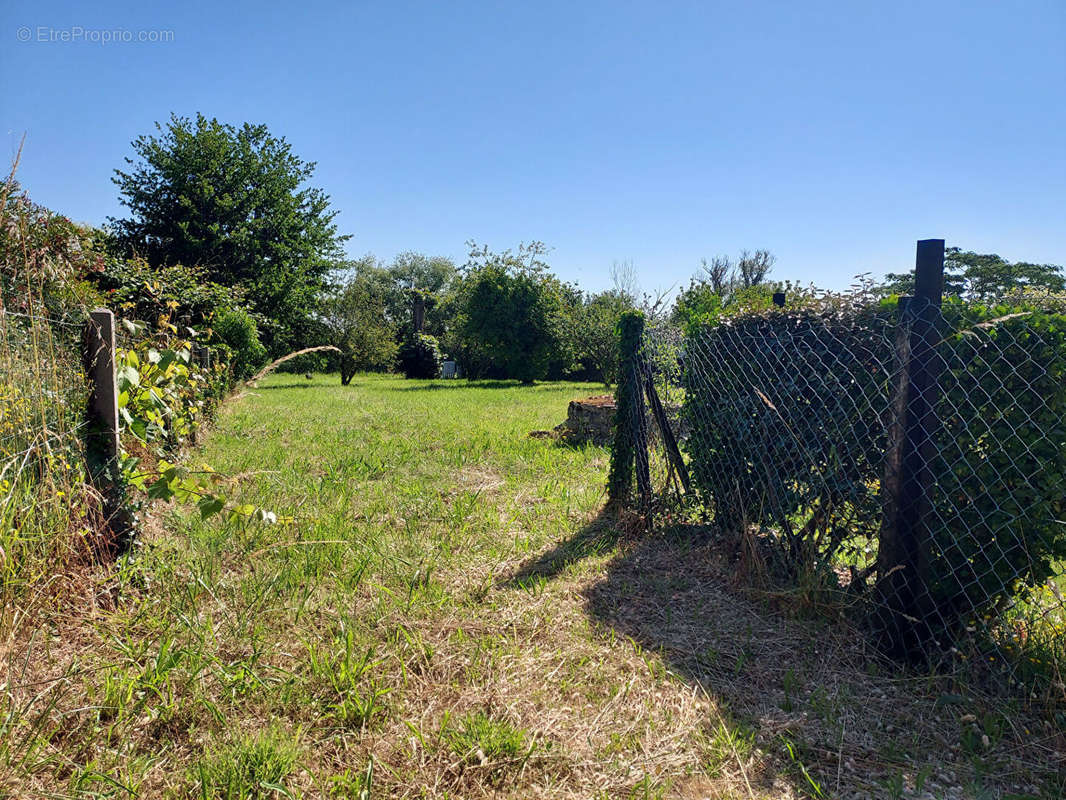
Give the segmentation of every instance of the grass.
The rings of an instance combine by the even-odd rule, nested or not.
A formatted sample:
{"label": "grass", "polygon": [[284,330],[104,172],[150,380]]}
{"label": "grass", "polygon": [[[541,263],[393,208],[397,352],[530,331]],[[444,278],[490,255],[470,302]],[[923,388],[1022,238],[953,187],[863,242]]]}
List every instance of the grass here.
{"label": "grass", "polygon": [[789,619],[735,592],[712,541],[690,531],[632,536],[624,522],[601,513],[608,455],[600,447],[565,447],[527,434],[559,423],[571,398],[603,391],[594,385],[425,382],[367,376],[344,388],[333,375],[306,381],[281,374],[226,406],[202,450],[188,456],[227,473],[239,500],[293,515],[294,523],[274,526],[201,520],[193,508],[156,508],[147,517],[140,547],[113,570],[98,573],[82,606],[44,613],[14,630],[0,651],[0,795],[62,798],[583,797],[781,798],[826,796],[1055,797],[1061,729],[1023,708],[994,708],[977,693],[876,669],[852,634],[824,624]]}

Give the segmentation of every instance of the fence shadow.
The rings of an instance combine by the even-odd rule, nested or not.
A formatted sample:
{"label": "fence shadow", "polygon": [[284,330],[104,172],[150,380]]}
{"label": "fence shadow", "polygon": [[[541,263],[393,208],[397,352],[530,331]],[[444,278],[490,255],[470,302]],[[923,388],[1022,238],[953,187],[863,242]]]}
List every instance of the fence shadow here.
{"label": "fence shadow", "polygon": [[523,565],[517,572],[500,584],[502,588],[511,588],[524,585],[533,578],[553,578],[565,571],[569,566],[585,559],[605,552],[613,547],[619,540],[621,533],[612,515],[602,513],[568,539],[557,544],[544,553]]}
{"label": "fence shadow", "polygon": [[611,517],[602,516],[523,566],[504,585],[522,585],[535,577],[554,578],[576,562],[621,544],[621,551],[608,565],[605,574],[582,591],[587,614],[600,625],[658,655],[671,672],[708,696],[736,734],[751,735],[763,755],[749,763],[747,776],[758,796],[779,796],[785,780],[795,796],[890,796],[899,781],[913,789],[916,781],[934,796],[952,789],[1026,795],[1033,777],[1017,764],[1038,762],[1046,748],[1066,744],[1059,733],[1027,738],[1021,731],[1035,731],[1040,720],[1019,715],[996,729],[1000,744],[987,748],[959,719],[1005,720],[1003,703],[944,677],[908,673],[876,656],[861,632],[841,619],[796,614],[805,599],[797,593],[741,590],[736,566],[722,557],[722,547],[706,529],[691,526],[652,532],[635,540],[621,533]]}

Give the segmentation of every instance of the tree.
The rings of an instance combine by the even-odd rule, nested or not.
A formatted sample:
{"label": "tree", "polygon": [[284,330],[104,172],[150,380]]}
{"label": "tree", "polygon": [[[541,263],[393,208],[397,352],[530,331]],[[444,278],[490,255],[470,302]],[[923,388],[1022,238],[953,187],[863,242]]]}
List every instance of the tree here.
{"label": "tree", "polygon": [[768,293],[773,289],[766,279],[777,258],[769,251],[760,249],[753,252],[743,250],[735,264],[727,255],[715,256],[711,260],[701,259],[700,272],[692,278],[688,287],[680,292],[675,302],[671,317],[675,323],[684,326],[713,322],[725,311],[738,305],[748,306],[769,303]]}
{"label": "tree", "polygon": [[[1029,289],[1041,289],[1051,292],[1062,291],[1066,286],[1063,267],[1051,264],[1038,264],[1026,262],[1011,262],[996,254],[981,254],[971,251],[963,251],[958,247],[949,247],[945,252],[944,286],[943,290],[945,295],[984,300],[1000,297],[1016,290]],[[880,289],[887,294],[911,295],[914,291],[914,277],[912,272],[902,273],[888,273]]]}
{"label": "tree", "polygon": [[616,379],[619,354],[617,326],[624,312],[635,309],[635,299],[623,291],[615,289],[588,296],[577,317],[577,323],[574,335],[579,359],[589,371],[610,387]]}
{"label": "tree", "polygon": [[340,349],[340,368],[342,385],[348,385],[357,371],[365,370],[388,369],[394,362],[396,355],[395,327],[386,317],[384,285],[372,267],[363,266],[350,272],[335,291],[324,299],[320,307],[320,318],[329,333],[329,342]]}
{"label": "tree", "polygon": [[734,288],[749,289],[763,284],[772,267],[777,260],[768,250],[756,250],[753,254],[744,249],[740,255],[734,275]]}
{"label": "tree", "polygon": [[[390,316],[400,324],[401,334],[405,339],[412,333],[423,332],[438,337],[443,335],[446,325],[446,309],[440,300],[456,278],[457,272],[454,262],[449,258],[442,256],[431,256],[406,250],[395,257],[387,270],[394,287],[390,307]],[[421,329],[417,326],[412,312],[419,307],[423,313]]]}
{"label": "tree", "polygon": [[208,280],[222,285],[241,287],[264,325],[273,356],[305,344],[303,337],[320,294],[328,288],[328,277],[343,259],[342,244],[349,237],[338,235],[328,196],[320,189],[307,186],[316,166],[297,157],[284,139],[272,136],[265,125],[245,124],[238,128],[198,114],[195,119],[173,115],[165,125],[156,124],[157,134],[141,136],[131,142],[136,158],[126,158],[130,171],[115,170],[113,181],[119,188],[120,201],[130,212],[129,218],[108,220],[124,251],[141,255],[154,265],[182,264],[204,268]]}
{"label": "tree", "polygon": [[701,259],[701,270],[704,274],[712,292],[719,297],[723,297],[730,291],[734,278],[734,266],[727,255],[713,257],[710,262],[705,258]]}
{"label": "tree", "polygon": [[565,360],[567,355],[564,331],[564,286],[549,270],[542,258],[548,249],[540,242],[520,246],[516,252],[506,250],[497,254],[470,241],[470,254],[452,301],[455,317],[454,330],[451,335],[451,350],[461,358],[470,377],[493,375],[516,378],[527,384],[545,377],[553,360]]}

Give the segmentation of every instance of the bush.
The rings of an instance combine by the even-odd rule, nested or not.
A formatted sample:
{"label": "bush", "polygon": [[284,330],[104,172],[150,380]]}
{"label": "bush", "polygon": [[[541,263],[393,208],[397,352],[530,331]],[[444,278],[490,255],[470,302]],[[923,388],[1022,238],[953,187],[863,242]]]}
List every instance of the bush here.
{"label": "bush", "polygon": [[217,314],[212,327],[211,344],[224,345],[227,349],[232,375],[235,380],[247,380],[265,363],[267,354],[266,349],[259,340],[256,321],[248,312],[238,309],[224,309]]}
{"label": "bush", "polygon": [[945,304],[945,316],[954,332],[940,347],[947,366],[941,384],[943,395],[939,416],[942,427],[936,444],[934,512],[935,527],[930,531],[930,570],[926,582],[940,616],[963,623],[972,611],[985,611],[1016,592],[1019,582],[1033,587],[1050,578],[1066,554],[1066,490],[1066,315],[1033,311],[1018,315],[1018,307],[975,305],[956,301]]}
{"label": "bush", "polygon": [[[691,457],[691,477],[725,530],[740,532],[747,524],[773,529],[779,566],[791,577],[810,568],[827,568],[853,536],[875,537],[878,528],[876,488],[881,477],[885,439],[881,413],[887,408],[893,339],[888,332],[893,317],[868,310],[812,310],[746,314],[718,325],[695,325],[685,340],[686,416],[691,427],[686,446]],[[847,527],[850,537],[837,534]]]}
{"label": "bush", "polygon": [[243,302],[243,291],[210,282],[201,268],[178,265],[154,266],[139,258],[119,259],[110,256],[99,259],[99,269],[88,273],[88,278],[99,290],[110,307],[126,319],[143,320],[158,329],[161,318],[198,328],[210,325],[219,309],[240,307]]}
{"label": "bush", "polygon": [[406,378],[416,378],[427,379],[439,377],[441,370],[442,359],[438,343],[435,337],[424,334],[415,334],[400,348],[399,361],[401,370]]}
{"label": "bush", "polygon": [[[839,566],[867,567],[879,536],[884,500],[880,493],[894,385],[896,314],[893,301],[877,306],[841,306],[745,314],[716,324],[693,326],[686,339],[686,415],[691,432],[686,443],[693,481],[723,529],[739,534],[756,528],[779,578],[819,574],[826,583],[837,586]],[[943,307],[944,336],[936,350],[943,367],[932,473],[932,508],[921,536],[926,571],[922,579],[937,620],[928,633],[942,641],[955,639],[968,624],[992,614],[1023,587],[1044,583],[1066,555],[1066,467],[1066,315],[1018,305],[989,306],[948,300]],[[866,586],[853,575],[851,590],[862,591]]]}

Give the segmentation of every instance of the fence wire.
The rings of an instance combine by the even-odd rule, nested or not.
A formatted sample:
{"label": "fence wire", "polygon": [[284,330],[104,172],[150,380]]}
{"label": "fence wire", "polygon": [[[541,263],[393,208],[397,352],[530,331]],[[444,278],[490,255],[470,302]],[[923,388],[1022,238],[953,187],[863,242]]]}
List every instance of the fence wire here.
{"label": "fence wire", "polygon": [[[658,396],[692,482],[686,500],[714,524],[754,585],[798,583],[858,616],[884,650],[913,660],[974,664],[1008,684],[1041,679],[1045,689],[1065,699],[1060,671],[1066,661],[1066,316],[1036,312],[1006,314],[963,302],[922,308],[915,301],[897,311],[876,306],[789,310],[743,316],[683,333],[665,324],[647,326],[633,372],[621,379],[643,384],[646,397]],[[676,467],[651,415],[644,411],[644,424],[652,431],[647,449],[653,494],[659,499],[681,493]]]}
{"label": "fence wire", "polygon": [[4,609],[0,616],[0,630],[6,630],[18,604],[26,599],[28,587],[74,560],[85,558],[97,524],[95,495],[88,486],[84,452],[86,381],[81,360],[83,321],[76,312],[64,317],[36,309],[33,303],[25,302],[21,311],[6,310],[0,303],[0,597]]}

